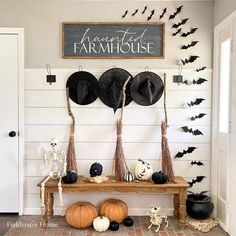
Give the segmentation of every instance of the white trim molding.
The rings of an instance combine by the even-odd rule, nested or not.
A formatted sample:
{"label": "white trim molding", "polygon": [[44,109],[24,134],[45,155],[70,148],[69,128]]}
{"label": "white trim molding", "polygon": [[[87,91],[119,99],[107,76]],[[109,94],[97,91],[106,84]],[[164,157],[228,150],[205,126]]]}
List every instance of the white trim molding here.
{"label": "white trim molding", "polygon": [[[136,216],[146,216],[149,210],[149,208],[129,208],[129,215]],[[41,215],[41,209],[39,208],[25,208],[24,213],[26,215]],[[163,209],[164,213],[168,215],[169,216],[173,216],[174,209],[172,208],[166,208],[168,209]],[[62,211],[62,209],[60,208],[54,208],[54,214],[56,215],[60,215]]]}
{"label": "white trim molding", "polygon": [[[149,2],[212,2],[216,0],[214,0],[149,0]],[[90,2],[97,2],[95,1],[104,2],[117,2],[118,0],[93,0]],[[86,0],[63,0],[61,1],[72,2],[70,1],[75,2],[73,1],[82,2],[89,2]],[[144,0],[129,0],[129,2],[144,2]],[[118,1],[120,2],[124,1],[124,2],[128,0],[120,0]]]}
{"label": "white trim molding", "polygon": [[[211,193],[215,208],[214,210],[214,214],[217,218],[216,214],[218,210],[217,207],[217,197],[218,189],[217,185],[218,181],[217,182],[218,176],[218,169],[219,165],[218,160],[218,135],[217,133],[219,121],[218,117],[219,109],[218,99],[219,93],[219,56],[220,58],[219,51],[219,36],[221,31],[226,27],[230,25],[232,25],[233,20],[236,18],[236,11],[232,13],[217,25],[214,29],[214,52],[213,59],[214,57],[213,66],[213,80],[212,84],[213,88],[212,95],[212,141],[211,174]],[[224,230],[228,232],[228,225],[226,226],[218,219],[221,226]],[[226,193],[229,194],[229,188]],[[229,177],[227,181],[230,181]]]}
{"label": "white trim molding", "polygon": [[19,85],[18,83],[19,88],[19,92],[18,97],[19,95],[19,215],[23,215],[24,203],[24,31],[23,27],[18,29],[19,41],[18,40],[19,48],[19,53],[18,57],[19,61]]}
{"label": "white trim molding", "polygon": [[16,28],[0,27],[0,30],[1,34],[7,34],[18,35],[18,67],[19,65],[18,72],[18,123],[19,131],[18,129],[19,135],[18,152],[19,164],[18,168],[19,172],[18,180],[19,182],[19,197],[18,195],[19,203],[19,215],[23,215],[24,203],[24,29],[22,28]]}

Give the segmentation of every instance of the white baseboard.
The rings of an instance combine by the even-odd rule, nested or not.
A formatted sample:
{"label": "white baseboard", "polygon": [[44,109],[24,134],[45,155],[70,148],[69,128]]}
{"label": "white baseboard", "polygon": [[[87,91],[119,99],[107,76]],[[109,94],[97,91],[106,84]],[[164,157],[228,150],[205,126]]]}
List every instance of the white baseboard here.
{"label": "white baseboard", "polygon": [[[134,216],[145,216],[149,210],[149,208],[130,208],[129,211],[129,215]],[[25,208],[24,211],[24,215],[41,215],[41,209],[39,208]],[[173,210],[175,209],[169,208],[168,207],[167,211],[164,209],[163,208],[163,212],[167,212],[167,215],[169,216],[173,216]],[[54,210],[54,214],[56,215],[60,215],[61,211],[61,209],[59,208],[55,208]]]}

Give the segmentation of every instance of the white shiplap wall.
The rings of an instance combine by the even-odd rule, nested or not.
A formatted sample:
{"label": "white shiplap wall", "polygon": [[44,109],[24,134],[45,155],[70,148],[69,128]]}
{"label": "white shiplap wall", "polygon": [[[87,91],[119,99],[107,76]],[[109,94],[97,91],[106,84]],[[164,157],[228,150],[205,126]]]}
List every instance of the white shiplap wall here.
{"label": "white shiplap wall", "polygon": [[[60,148],[66,150],[68,143],[70,118],[67,113],[65,90],[65,85],[68,77],[77,70],[67,69],[57,69],[51,72],[57,75],[57,83],[50,85],[46,83],[46,69],[25,69],[25,165],[24,214],[40,214],[40,208],[39,189],[36,185],[45,174],[41,166],[43,151],[50,149],[49,142],[52,137],[58,137],[60,141]],[[168,138],[171,151],[173,158],[177,152],[192,146],[198,147],[192,154],[188,154],[180,159],[173,159],[175,174],[184,176],[188,181],[200,174],[207,177],[200,183],[195,185],[191,190],[195,191],[210,190],[210,152],[211,118],[211,93],[212,71],[208,70],[198,73],[193,70],[183,70],[184,79],[192,80],[201,77],[207,79],[207,83],[196,85],[174,84],[172,77],[176,70],[169,69],[165,70],[157,69],[149,69],[162,77],[164,72],[167,73],[167,101],[169,121]],[[79,106],[71,102],[76,119],[76,132],[75,136],[78,170],[81,175],[88,174],[89,166],[97,160],[103,164],[105,174],[112,174],[112,162],[114,154],[116,137],[116,120],[119,115],[119,111],[114,115],[113,110],[105,106],[98,98],[94,103],[86,106]],[[160,169],[161,144],[160,123],[163,117],[163,98],[153,106],[143,107],[133,102],[125,108],[124,116],[123,145],[128,165],[133,171],[139,157],[150,162],[156,171]],[[172,196],[165,196],[128,194],[112,194],[128,203],[130,214],[145,214],[149,206],[156,203],[168,208],[172,209]],[[65,206],[76,200],[88,200],[98,205],[99,201],[109,197],[108,194],[65,194]],[[181,131],[180,127],[185,125],[202,131],[205,136],[195,136]],[[194,106],[190,109],[182,109],[182,105],[186,102],[194,101],[197,97],[207,99],[198,106]],[[105,70],[86,69],[98,78]],[[191,160],[201,160],[205,166],[191,166]],[[191,121],[190,116],[206,113],[204,118]],[[138,69],[128,70],[133,75],[143,71]],[[55,207],[58,207],[57,195],[55,195]]]}

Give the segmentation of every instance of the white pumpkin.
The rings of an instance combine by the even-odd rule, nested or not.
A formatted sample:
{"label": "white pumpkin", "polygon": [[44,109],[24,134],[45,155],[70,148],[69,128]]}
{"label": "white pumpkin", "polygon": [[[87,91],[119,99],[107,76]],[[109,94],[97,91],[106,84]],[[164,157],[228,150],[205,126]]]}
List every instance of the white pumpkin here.
{"label": "white pumpkin", "polygon": [[152,176],[153,172],[153,170],[152,166],[148,163],[140,159],[137,161],[139,161],[137,165],[136,166],[135,171],[135,175],[136,179],[141,180],[150,180]]}
{"label": "white pumpkin", "polygon": [[104,216],[100,216],[96,217],[93,221],[93,226],[95,230],[99,232],[103,232],[107,230],[109,228],[110,222],[108,218]]}

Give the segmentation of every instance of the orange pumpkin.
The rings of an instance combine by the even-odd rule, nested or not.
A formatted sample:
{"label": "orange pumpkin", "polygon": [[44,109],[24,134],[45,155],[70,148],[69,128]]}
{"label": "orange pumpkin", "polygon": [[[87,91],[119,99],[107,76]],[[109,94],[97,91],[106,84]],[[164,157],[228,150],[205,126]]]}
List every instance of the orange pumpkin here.
{"label": "orange pumpkin", "polygon": [[128,208],[125,202],[122,201],[118,199],[107,199],[102,202],[99,211],[101,216],[102,215],[108,217],[109,220],[111,221],[115,221],[119,223],[122,223],[127,216],[128,214]]}
{"label": "orange pumpkin", "polygon": [[65,213],[65,217],[68,224],[76,228],[81,228],[81,229],[90,227],[93,223],[93,220],[98,216],[97,211],[94,205],[88,202],[78,202],[74,203],[67,208]]}

